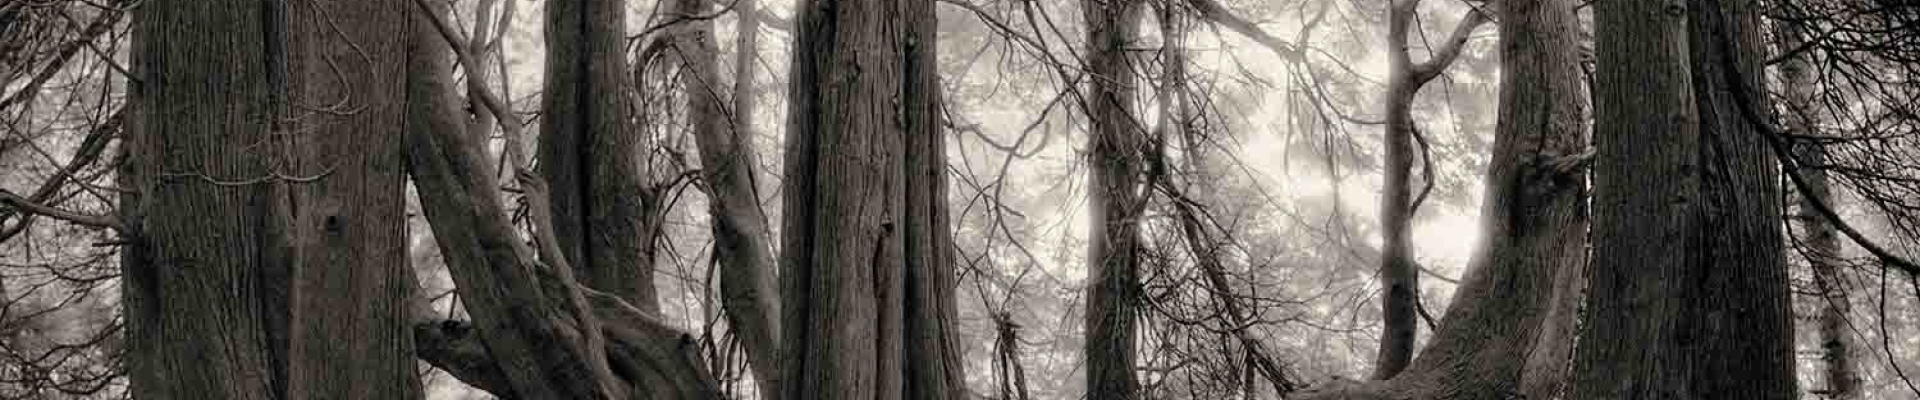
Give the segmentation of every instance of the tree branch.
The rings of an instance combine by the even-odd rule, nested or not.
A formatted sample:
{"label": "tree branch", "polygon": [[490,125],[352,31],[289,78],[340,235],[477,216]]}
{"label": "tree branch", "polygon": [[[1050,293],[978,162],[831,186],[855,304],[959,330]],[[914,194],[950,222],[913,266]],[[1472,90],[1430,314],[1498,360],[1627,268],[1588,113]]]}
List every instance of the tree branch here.
{"label": "tree branch", "polygon": [[1456,25],[1455,29],[1439,49],[1434,51],[1428,60],[1412,65],[1410,71],[1414,85],[1418,86],[1434,78],[1456,59],[1476,28],[1490,20],[1485,11],[1475,8],[1467,11],[1465,17]]}
{"label": "tree branch", "polygon": [[[1755,100],[1736,68],[1731,67],[1737,63],[1732,51],[1722,50],[1720,61],[1729,67],[1723,68],[1726,80],[1736,86],[1731,91],[1740,114],[1749,124],[1762,132],[1780,163],[1784,172],[1796,189],[1804,193],[1809,193],[1810,189],[1799,163],[1786,141],[1787,134],[1786,130],[1774,125],[1755,108]],[[1867,237],[1842,218],[1826,200],[1816,196],[1805,196],[1806,204],[1811,205],[1818,213],[1852,241],[1884,263],[1894,266],[1911,275],[1920,275],[1920,265],[1888,250]],[[1715,31],[1720,46],[1731,48],[1731,41],[1724,29]]]}
{"label": "tree branch", "polygon": [[[593,311],[603,323],[600,328],[607,339],[607,354],[615,375],[634,385],[644,385],[650,394],[672,393],[658,398],[681,399],[713,399],[719,396],[713,379],[700,364],[693,337],[660,321],[659,316],[647,313],[613,295],[581,287],[593,307]],[[414,325],[416,356],[467,384],[503,398],[513,396],[510,382],[469,321],[443,320]],[[553,274],[541,274],[542,285],[563,284]]]}
{"label": "tree branch", "polygon": [[84,214],[65,210],[31,201],[10,191],[0,189],[0,204],[28,214],[44,216],[84,226],[108,228],[124,232],[125,228],[119,220],[108,215],[102,215]]}
{"label": "tree branch", "polygon": [[1304,55],[1302,48],[1277,37],[1267,32],[1251,21],[1234,14],[1216,0],[1188,0],[1189,4],[1197,10],[1202,18],[1254,40],[1284,59],[1303,61]]}

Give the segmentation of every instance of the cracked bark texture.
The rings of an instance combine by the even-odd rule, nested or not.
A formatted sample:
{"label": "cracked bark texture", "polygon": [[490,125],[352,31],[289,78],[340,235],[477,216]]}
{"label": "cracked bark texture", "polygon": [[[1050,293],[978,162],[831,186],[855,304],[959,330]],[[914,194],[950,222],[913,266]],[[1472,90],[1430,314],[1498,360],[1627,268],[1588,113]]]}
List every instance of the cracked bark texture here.
{"label": "cracked bark texture", "polygon": [[948,332],[953,319],[951,245],[946,217],[944,139],[936,110],[940,94],[934,59],[937,30],[931,1],[815,0],[801,4],[796,24],[790,90],[780,285],[782,322],[780,389],[781,399],[958,399],[963,393],[959,357]]}
{"label": "cracked bark texture", "polygon": [[1761,133],[1741,118],[1735,98],[1758,99],[1759,95],[1734,93],[1761,89],[1763,49],[1760,43],[1758,5],[1747,1],[1725,2],[1672,0],[1597,3],[1598,48],[1596,141],[1599,151],[1595,182],[1595,264],[1588,323],[1583,332],[1571,394],[1582,398],[1788,399],[1796,396],[1791,343],[1792,323],[1781,242],[1779,169]]}

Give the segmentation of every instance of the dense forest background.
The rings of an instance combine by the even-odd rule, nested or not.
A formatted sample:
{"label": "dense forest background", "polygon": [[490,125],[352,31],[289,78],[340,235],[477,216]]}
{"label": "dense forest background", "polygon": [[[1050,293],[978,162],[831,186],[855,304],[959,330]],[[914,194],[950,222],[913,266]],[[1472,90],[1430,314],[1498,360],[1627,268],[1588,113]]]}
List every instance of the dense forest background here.
{"label": "dense forest background", "polygon": [[1897,0],[1628,1],[1024,0],[0,0],[0,394],[0,398],[999,398],[1638,398],[1623,393],[1682,393],[1673,398],[1920,399],[1920,181],[1920,6]]}

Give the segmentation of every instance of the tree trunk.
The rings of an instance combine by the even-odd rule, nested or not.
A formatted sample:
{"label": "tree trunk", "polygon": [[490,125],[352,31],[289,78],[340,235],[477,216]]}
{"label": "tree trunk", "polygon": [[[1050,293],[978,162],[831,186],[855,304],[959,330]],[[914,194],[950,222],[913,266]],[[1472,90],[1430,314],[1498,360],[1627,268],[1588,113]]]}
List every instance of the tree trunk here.
{"label": "tree trunk", "polygon": [[[1419,308],[1418,267],[1413,258],[1409,230],[1416,206],[1410,178],[1414,156],[1413,151],[1418,128],[1412,118],[1412,105],[1420,89],[1451,64],[1472,32],[1487,19],[1479,10],[1472,10],[1459,22],[1450,38],[1425,61],[1417,64],[1411,61],[1408,45],[1408,36],[1416,16],[1419,0],[1393,0],[1389,8],[1388,48],[1389,62],[1383,141],[1385,147],[1383,184],[1380,222],[1383,242],[1380,275],[1385,291],[1381,299],[1383,324],[1373,379],[1382,380],[1390,378],[1406,368],[1414,353],[1418,328]],[[1430,181],[1435,171],[1425,171]]]}
{"label": "tree trunk", "polygon": [[[1556,336],[1556,327],[1568,326],[1570,307],[1581,300],[1575,284],[1568,282],[1586,262],[1587,199],[1583,179],[1587,145],[1583,86],[1574,45],[1578,27],[1572,0],[1501,3],[1498,9],[1503,69],[1498,120],[1481,217],[1484,237],[1449,308],[1426,347],[1407,369],[1388,380],[1321,389],[1302,398],[1409,399],[1468,399],[1543,398],[1530,382],[1554,382],[1555,360],[1528,358],[1553,349],[1569,338],[1564,332]],[[1454,38],[1465,38],[1457,28]]]}
{"label": "tree trunk", "polygon": [[[699,153],[714,239],[713,256],[719,266],[722,306],[726,311],[730,328],[738,335],[762,397],[770,400],[777,393],[779,322],[777,291],[767,223],[755,185],[757,163],[751,122],[753,73],[757,24],[751,0],[740,0],[740,41],[736,59],[732,114],[728,115],[719,86],[717,53],[711,20],[704,19],[680,22],[675,29],[675,45],[689,70],[681,74],[681,86],[688,99],[687,120],[691,122]],[[709,14],[710,0],[675,0],[676,14],[689,17]]]}
{"label": "tree trunk", "polygon": [[959,320],[955,300],[955,252],[947,207],[947,159],[938,57],[938,23],[934,0],[910,0],[900,2],[901,25],[906,29],[902,51],[904,76],[901,112],[904,123],[904,187],[905,211],[903,215],[905,286],[903,316],[905,378],[902,399],[929,400],[969,400],[962,363],[964,357],[954,331]]}
{"label": "tree trunk", "polygon": [[1090,178],[1088,208],[1089,213],[1087,302],[1084,315],[1085,333],[1083,352],[1086,366],[1086,393],[1089,398],[1135,400],[1140,386],[1134,375],[1139,265],[1141,249],[1138,221],[1145,203],[1141,187],[1145,131],[1135,114],[1136,79],[1126,46],[1139,40],[1138,25],[1143,5],[1133,0],[1103,1],[1081,1],[1086,25],[1086,63],[1089,73],[1085,106],[1090,128],[1088,162]]}
{"label": "tree trunk", "polygon": [[946,227],[944,143],[936,110],[939,90],[933,56],[936,31],[931,1],[815,0],[799,7],[792,63],[781,267],[782,352],[779,381],[782,399],[959,399],[961,370],[948,331],[952,322],[950,233]]}
{"label": "tree trunk", "polygon": [[1737,95],[1731,91],[1760,89],[1761,55],[1755,4],[1695,1],[1690,3],[1601,2],[1596,11],[1599,42],[1597,139],[1600,157],[1594,186],[1597,194],[1592,306],[1576,367],[1573,394],[1578,397],[1611,398],[1784,399],[1795,396],[1786,274],[1780,246],[1778,170],[1762,136],[1740,117],[1734,98],[1758,99],[1757,95]]}
{"label": "tree trunk", "polygon": [[1686,334],[1704,335],[1701,340],[1683,336],[1689,346],[1676,354],[1694,356],[1693,390],[1710,398],[1741,399],[1797,399],[1790,284],[1783,252],[1781,171],[1764,133],[1741,115],[1739,99],[1759,99],[1752,109],[1771,110],[1764,94],[1766,48],[1760,21],[1762,5],[1755,1],[1694,1],[1690,7],[1690,44],[1695,100],[1700,116],[1701,147],[1698,152],[1704,207],[1700,210],[1704,235],[1703,262],[1696,267],[1697,285],[1684,299],[1692,301]]}
{"label": "tree trunk", "polygon": [[[1815,202],[1834,203],[1825,167],[1828,156],[1824,143],[1810,140],[1798,144],[1795,155],[1800,174],[1807,183],[1807,190],[1800,192],[1795,218],[1799,223],[1800,243],[1820,295],[1816,339],[1820,346],[1825,398],[1840,400],[1854,400],[1861,398],[1860,381],[1851,354],[1858,345],[1847,325],[1847,316],[1851,310],[1847,282],[1841,274],[1839,242],[1834,228],[1817,210]],[[1814,77],[1815,52],[1808,51],[1782,60],[1778,66],[1786,114],[1783,118],[1793,132],[1814,133],[1821,116],[1814,99],[1819,84]],[[1802,47],[1809,33],[1799,22],[1775,21],[1776,48],[1784,51]]]}
{"label": "tree trunk", "polygon": [[[287,175],[312,181],[290,183],[288,236],[291,253],[290,310],[269,310],[288,314],[284,399],[406,399],[422,397],[421,383],[416,375],[407,301],[414,284],[408,263],[403,149],[406,43],[412,6],[404,1],[289,2],[287,66],[294,85],[288,89],[294,104],[316,107],[332,105],[340,110],[296,111],[298,125],[286,139],[295,158]],[[353,64],[360,73],[342,73],[338,64]]]}
{"label": "tree trunk", "polygon": [[1385,123],[1383,127],[1384,165],[1380,212],[1382,243],[1379,276],[1384,292],[1381,296],[1382,325],[1373,372],[1369,378],[1376,380],[1388,379],[1405,369],[1412,359],[1418,330],[1418,275],[1413,265],[1409,230],[1413,212],[1410,175],[1413,162],[1413,137],[1415,127],[1411,115],[1412,103],[1422,85],[1413,81],[1407,35],[1415,15],[1419,0],[1391,0],[1389,8],[1387,93],[1385,99]]}
{"label": "tree trunk", "polygon": [[1698,160],[1701,143],[1688,56],[1686,5],[1644,1],[1598,3],[1596,7],[1596,126],[1595,217],[1600,223],[1594,227],[1596,264],[1592,272],[1588,322],[1584,326],[1571,395],[1577,398],[1697,398],[1702,394],[1689,391],[1689,367],[1680,342],[1692,268],[1704,261],[1692,249],[1703,235],[1699,205],[1703,202]]}
{"label": "tree trunk", "polygon": [[540,170],[552,190],[550,202],[555,236],[564,255],[587,286],[617,295],[651,313],[660,310],[652,280],[654,245],[663,208],[647,185],[646,136],[635,129],[625,90],[632,87],[624,49],[625,0],[556,0],[547,4],[546,34],[547,54],[539,149]]}
{"label": "tree trunk", "polygon": [[276,399],[268,314],[274,312],[262,299],[272,245],[267,237],[275,173],[280,160],[277,146],[271,146],[274,109],[270,48],[280,44],[267,34],[263,15],[274,15],[267,2],[225,1],[161,1],[139,9],[134,18],[132,64],[138,81],[130,86],[129,103],[135,105],[125,146],[131,150],[129,176],[122,178],[139,191],[122,199],[122,212],[133,239],[123,257],[122,297],[126,306],[128,391],[147,399]]}

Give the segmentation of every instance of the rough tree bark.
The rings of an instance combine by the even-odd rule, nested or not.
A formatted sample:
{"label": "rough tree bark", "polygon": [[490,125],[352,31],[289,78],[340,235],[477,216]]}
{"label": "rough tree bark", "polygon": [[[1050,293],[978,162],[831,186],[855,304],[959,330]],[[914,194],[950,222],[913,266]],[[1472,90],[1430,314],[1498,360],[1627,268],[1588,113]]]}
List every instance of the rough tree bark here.
{"label": "rough tree bark", "polygon": [[909,0],[900,2],[902,34],[903,79],[900,111],[904,125],[904,216],[901,223],[904,243],[905,288],[903,313],[904,383],[902,399],[929,400],[969,400],[962,363],[964,356],[954,336],[957,323],[955,253],[947,206],[948,169],[942,107],[943,101],[938,59],[938,20],[934,0]]}
{"label": "rough tree bark", "polygon": [[1143,5],[1133,0],[1090,0],[1081,2],[1086,26],[1086,63],[1089,73],[1085,104],[1089,126],[1089,178],[1088,277],[1084,326],[1085,334],[1083,351],[1086,367],[1086,393],[1089,398],[1135,400],[1140,386],[1134,374],[1136,351],[1134,346],[1140,257],[1139,218],[1145,203],[1141,186],[1146,129],[1135,115],[1136,77],[1127,47],[1139,41],[1138,25]]}
{"label": "rough tree bark", "polygon": [[131,59],[136,80],[129,88],[129,103],[134,105],[125,146],[130,150],[129,174],[121,179],[138,191],[122,198],[121,211],[131,240],[122,257],[122,294],[126,309],[128,390],[147,399],[275,399],[272,344],[267,335],[270,307],[263,299],[269,253],[275,250],[262,228],[269,224],[273,176],[280,156],[277,146],[270,146],[273,111],[269,47],[279,43],[267,35],[264,16],[275,11],[262,2],[225,0],[221,1],[159,1],[134,13]]}
{"label": "rough tree bark", "polygon": [[[688,69],[679,76],[688,102],[687,114],[699,153],[714,237],[713,256],[720,269],[721,304],[727,313],[729,327],[739,338],[763,398],[771,399],[778,387],[777,375],[779,326],[777,294],[770,235],[756,186],[754,136],[751,129],[753,70],[758,25],[751,0],[740,0],[740,25],[731,111],[727,109],[719,86],[718,57],[711,19],[697,19],[678,22],[673,31],[675,47]],[[675,13],[681,18],[698,18],[710,12],[711,0],[674,0]]]}
{"label": "rough tree bark", "polygon": [[[285,174],[310,181],[288,183],[286,233],[290,265],[288,288],[285,364],[282,399],[358,399],[419,398],[423,392],[415,369],[407,300],[414,284],[408,261],[403,154],[406,42],[412,6],[403,0],[348,2],[289,2],[287,61],[292,115],[286,149],[294,158]],[[358,74],[339,70],[347,64]]]}
{"label": "rough tree bark", "polygon": [[[1689,33],[1695,102],[1699,111],[1701,143],[1698,155],[1703,196],[1702,221],[1705,234],[1704,261],[1695,267],[1697,288],[1690,292],[1689,333],[1680,340],[1689,345],[1680,354],[1695,357],[1694,389],[1708,399],[1797,399],[1791,294],[1783,247],[1781,170],[1764,133],[1741,115],[1741,106],[1762,110],[1772,109],[1760,91],[1764,90],[1766,52],[1760,2],[1748,0],[1695,0],[1687,7],[1692,16]],[[1755,104],[1736,104],[1741,99],[1757,99]]]}
{"label": "rough tree bark", "polygon": [[[536,399],[718,399],[718,390],[693,352],[693,339],[617,296],[580,287],[552,234],[545,184],[522,164],[516,167],[531,203],[540,248],[538,255],[524,243],[506,216],[487,157],[478,139],[468,135],[447,83],[446,45],[454,39],[452,28],[429,12],[416,12],[418,23],[408,66],[408,132],[406,150],[409,171],[421,195],[421,203],[473,322],[445,321],[414,326],[420,357],[464,381],[503,398]],[[476,90],[510,136],[518,136],[520,123],[501,100],[484,90]],[[462,54],[462,65],[477,65],[469,55]],[[426,1],[414,1],[424,9]]]}
{"label": "rough tree bark", "polygon": [[625,91],[632,86],[625,50],[625,0],[558,0],[546,3],[546,60],[539,147],[540,171],[552,189],[551,206],[556,237],[562,251],[587,286],[619,296],[651,313],[659,310],[652,277],[654,246],[664,210],[657,192],[649,187],[644,134],[636,130]]}
{"label": "rough tree bark", "polygon": [[1743,2],[1676,1],[1600,2],[1595,10],[1599,41],[1596,196],[1595,267],[1592,276],[1593,294],[1571,392],[1580,397],[1613,398],[1784,399],[1795,397],[1787,284],[1781,245],[1778,169],[1763,136],[1741,118],[1736,98],[1757,99],[1761,96],[1732,92],[1760,88],[1762,51],[1759,39],[1757,4]]}
{"label": "rough tree bark", "polygon": [[1498,119],[1481,220],[1485,235],[1451,304],[1428,345],[1407,369],[1387,380],[1319,389],[1301,396],[1308,399],[1468,399],[1551,398],[1551,384],[1565,368],[1563,358],[1528,358],[1565,346],[1570,337],[1563,329],[1581,298],[1576,278],[1586,261],[1584,163],[1590,156],[1585,126],[1584,89],[1574,45],[1578,27],[1573,0],[1505,2],[1498,7],[1503,68]]}
{"label": "rough tree bark", "polygon": [[1414,137],[1418,128],[1412,118],[1412,104],[1421,88],[1438,75],[1456,58],[1467,38],[1487,18],[1478,10],[1470,11],[1458,24],[1452,36],[1425,62],[1413,63],[1407,41],[1420,0],[1393,0],[1389,7],[1388,51],[1389,71],[1385,101],[1384,144],[1386,148],[1380,220],[1383,243],[1381,255],[1380,277],[1385,290],[1381,298],[1383,325],[1372,379],[1385,380],[1405,369],[1413,357],[1418,328],[1419,308],[1418,272],[1413,259],[1409,231],[1415,205],[1410,178],[1414,157]]}
{"label": "rough tree bark", "polygon": [[[1838,238],[1833,226],[1817,210],[1815,202],[1834,203],[1825,166],[1828,157],[1824,144],[1815,139],[1797,143],[1795,155],[1807,190],[1801,191],[1794,219],[1799,222],[1800,243],[1820,294],[1816,339],[1822,351],[1822,379],[1826,387],[1821,391],[1824,397],[1839,400],[1860,399],[1860,380],[1851,355],[1857,344],[1847,325],[1847,316],[1851,309],[1848,289],[1838,264],[1841,256]],[[1819,84],[1814,77],[1815,52],[1809,51],[1781,60],[1778,67],[1785,106],[1783,120],[1794,133],[1814,133],[1821,115],[1814,101]],[[1789,21],[1775,21],[1774,28],[1775,48],[1781,50],[1798,49],[1806,43],[1808,32],[1801,24]]]}
{"label": "rough tree bark", "polygon": [[782,399],[959,399],[962,393],[958,355],[947,336],[952,319],[950,243],[945,214],[943,138],[936,109],[939,94],[932,45],[937,41],[932,1],[814,0],[800,5],[792,61],[780,285],[783,332],[780,371]]}

